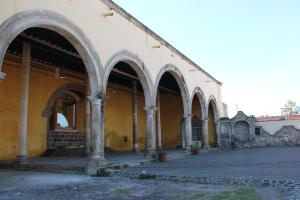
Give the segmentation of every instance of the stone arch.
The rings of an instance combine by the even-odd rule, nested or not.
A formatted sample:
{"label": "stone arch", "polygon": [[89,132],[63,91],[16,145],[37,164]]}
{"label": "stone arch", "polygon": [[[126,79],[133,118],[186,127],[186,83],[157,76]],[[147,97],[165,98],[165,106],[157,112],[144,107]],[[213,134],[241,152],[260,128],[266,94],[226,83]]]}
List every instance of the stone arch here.
{"label": "stone arch", "polygon": [[85,93],[85,87],[77,84],[72,83],[68,83],[60,87],[52,94],[47,103],[44,110],[43,111],[42,116],[48,118],[49,118],[52,113],[51,109],[55,102],[58,97],[65,93],[69,91],[74,91],[80,93],[84,95]]}
{"label": "stone arch", "polygon": [[237,121],[234,125],[234,129],[233,134],[234,142],[236,143],[237,147],[241,147],[248,146],[248,144],[250,148],[250,137],[251,139],[250,132],[250,125],[247,121],[241,120],[239,121]]}
{"label": "stone arch", "polygon": [[123,50],[113,55],[108,61],[105,66],[105,67],[103,75],[103,84],[102,93],[106,95],[106,90],[108,82],[108,79],[111,72],[117,63],[122,62],[124,62],[128,64],[134,69],[138,76],[142,85],[144,91],[145,101],[145,105],[146,107],[151,106],[151,102],[152,96],[153,87],[152,80],[149,73],[146,68],[144,62],[136,55],[126,50]]}
{"label": "stone arch", "polygon": [[188,88],[185,80],[184,77],[180,71],[175,65],[172,64],[168,64],[162,68],[159,72],[156,78],[155,87],[154,85],[153,105],[156,105],[156,101],[159,83],[163,75],[167,72],[169,72],[175,79],[180,89],[180,90],[182,97],[184,109],[184,115],[186,115],[190,114],[190,108],[189,93]]}
{"label": "stone arch", "polygon": [[196,96],[198,99],[200,103],[200,105],[202,116],[201,115],[202,120],[208,119],[207,118],[207,112],[206,114],[207,106],[205,100],[206,99],[204,94],[200,87],[196,87],[193,92],[190,100],[190,111],[192,111],[192,106],[194,97]]}
{"label": "stone arch", "polygon": [[211,95],[208,100],[206,111],[206,116],[208,116],[210,102],[212,105],[213,111],[215,119],[215,121],[218,121],[220,116],[219,114],[219,110],[217,104],[216,98],[212,95]]}
{"label": "stone arch", "polygon": [[78,52],[82,59],[85,65],[89,78],[91,89],[91,95],[95,96],[99,93],[101,86],[101,82],[102,66],[100,60],[96,51],[93,46],[89,40],[80,29],[65,17],[52,11],[44,10],[33,10],[21,12],[14,15],[9,18],[0,25],[1,40],[0,41],[0,71],[1,73],[2,64],[6,51],[12,40],[18,35],[25,30],[29,28],[37,27],[44,28],[54,31],[60,34],[66,38],[75,48]]}
{"label": "stone arch", "polygon": [[[219,112],[216,99],[215,98],[213,95],[211,95],[208,100],[207,106],[208,132],[208,138],[209,146],[212,147],[218,147],[220,144],[220,138],[219,123],[220,125],[219,118]],[[214,116],[209,117],[211,115],[210,112],[210,104],[212,108],[212,115]],[[213,119],[211,118],[213,117]]]}

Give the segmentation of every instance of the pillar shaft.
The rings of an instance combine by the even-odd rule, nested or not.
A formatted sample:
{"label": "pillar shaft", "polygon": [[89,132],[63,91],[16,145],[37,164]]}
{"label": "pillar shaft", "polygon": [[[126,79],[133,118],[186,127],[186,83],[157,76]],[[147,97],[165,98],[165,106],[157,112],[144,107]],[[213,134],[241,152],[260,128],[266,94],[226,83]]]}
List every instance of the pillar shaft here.
{"label": "pillar shaft", "polygon": [[146,112],[146,155],[149,155],[156,150],[156,142],[155,125],[155,116],[156,108],[154,107],[147,107],[145,108]]}
{"label": "pillar shaft", "polygon": [[203,136],[202,134],[203,142],[203,148],[209,148],[209,142],[208,127],[208,119],[203,119],[202,122],[202,130],[203,128],[202,132]]}
{"label": "pillar shaft", "polygon": [[86,89],[85,106],[85,115],[84,120],[85,136],[86,154],[88,155],[90,153],[91,149],[91,115],[91,111],[90,94],[90,86],[88,77],[87,76],[86,83]]}
{"label": "pillar shaft", "polygon": [[132,105],[133,129],[133,150],[134,152],[138,152],[139,151],[138,144],[138,120],[137,109],[138,111],[137,104],[137,83],[138,82],[134,81],[132,83],[132,89],[133,93],[132,98]]}
{"label": "pillar shaft", "polygon": [[88,96],[86,96],[85,101],[85,122],[84,120],[85,124],[85,136],[86,142],[85,140],[86,146],[86,153],[89,154],[91,149],[91,133],[90,129],[91,123],[90,114],[91,116],[91,110],[90,97]]}
{"label": "pillar shaft", "polygon": [[158,90],[157,97],[157,144],[158,142],[157,146],[160,148],[162,148],[161,133],[161,120],[160,105],[160,95]]}
{"label": "pillar shaft", "polygon": [[192,114],[188,114],[184,116],[184,120],[185,134],[185,138],[186,144],[185,148],[188,150],[190,150],[192,143]]}
{"label": "pillar shaft", "polygon": [[217,144],[217,147],[221,147],[221,143],[220,130],[220,124],[219,120],[214,122],[215,123],[216,131],[216,136],[217,142],[216,140]]}
{"label": "pillar shaft", "polygon": [[97,174],[97,170],[102,167],[106,165],[107,163],[104,157],[104,105],[107,98],[108,97],[102,97],[102,96],[98,99],[94,99],[91,101],[92,119],[91,129],[92,135],[92,144],[91,149],[88,166],[87,172],[90,176],[91,175]]}
{"label": "pillar shaft", "polygon": [[23,50],[22,71],[22,89],[21,93],[20,110],[19,132],[19,160],[22,162],[26,160],[27,148],[27,133],[28,113],[28,102],[29,84],[30,64],[31,48],[31,44],[24,41],[23,46]]}

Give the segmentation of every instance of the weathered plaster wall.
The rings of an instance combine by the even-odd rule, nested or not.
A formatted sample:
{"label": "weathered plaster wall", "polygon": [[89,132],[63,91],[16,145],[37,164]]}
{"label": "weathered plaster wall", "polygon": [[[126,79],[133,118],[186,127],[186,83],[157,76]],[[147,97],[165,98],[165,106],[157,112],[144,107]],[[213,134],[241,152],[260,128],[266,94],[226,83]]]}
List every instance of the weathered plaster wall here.
{"label": "weathered plaster wall", "polygon": [[[53,73],[39,70],[32,68],[30,72],[29,107],[28,118],[28,156],[36,156],[45,151],[46,147],[47,125],[47,119],[41,116],[50,97],[56,89],[67,83],[74,82],[82,85],[83,81],[79,80],[55,79]],[[21,91],[21,64],[6,59],[3,70],[7,75],[0,85],[0,91],[2,91],[0,102],[0,159],[12,159],[16,157],[18,153],[18,135],[20,95]],[[108,88],[107,94],[109,98],[105,106],[105,145],[117,151],[126,151],[132,149],[132,93],[129,89],[125,90],[117,90],[113,92],[116,89]],[[183,114],[183,108],[181,96],[166,94],[161,95],[161,113],[163,145],[166,148],[173,148],[179,145],[181,140],[180,131],[180,124]],[[143,94],[138,94],[138,134],[139,148],[143,149],[145,145],[146,131],[146,127],[145,100]],[[77,104],[77,127],[82,133],[84,130],[84,97]],[[127,136],[127,142],[124,141]]]}
{"label": "weathered plaster wall", "polygon": [[[119,90],[115,90],[114,93],[112,88],[108,88],[107,94],[109,98],[105,106],[105,146],[117,151],[123,151],[132,150],[133,146],[133,140],[132,135],[133,131],[132,112],[132,93],[129,91]],[[138,104],[138,134],[139,148],[143,149],[145,145],[146,129],[146,116],[144,108],[144,103],[145,101],[143,96],[139,93],[137,102]],[[125,139],[126,136],[127,142]]]}
{"label": "weathered plaster wall", "polygon": [[[11,62],[9,62],[3,66],[3,70],[7,75],[5,79],[1,82],[0,87],[1,94],[0,103],[0,159],[8,159],[17,157],[18,147],[18,136],[20,104],[21,84],[21,71],[20,64]],[[46,146],[47,119],[42,117],[42,112],[49,98],[56,89],[62,85],[71,81],[63,79],[56,80],[53,75],[45,73],[41,74],[35,70],[31,70],[30,73],[29,107],[28,118],[28,140],[27,147],[29,156],[34,156],[38,155],[45,150]]]}
{"label": "weathered plaster wall", "polygon": [[181,96],[169,94],[160,94],[161,117],[161,129],[162,147],[167,149],[170,148],[174,148],[181,145],[181,122],[183,118],[183,107],[182,100]]}
{"label": "weathered plaster wall", "polygon": [[278,131],[284,126],[293,126],[299,129],[300,127],[300,120],[281,120],[279,121],[273,121],[261,122],[257,122],[257,126],[260,126],[266,131],[270,134],[273,135]]}
{"label": "weathered plaster wall", "polygon": [[[33,10],[46,10],[54,12],[67,18],[84,33],[87,38],[94,46],[102,64],[103,67],[111,57],[122,50],[126,50],[138,56],[143,62],[149,73],[153,83],[154,83],[157,75],[161,68],[170,63],[178,67],[183,75],[189,91],[190,95],[198,85],[203,91],[207,99],[212,95],[215,96],[221,117],[222,113],[221,105],[222,101],[221,90],[221,84],[202,70],[197,68],[189,61],[185,59],[179,54],[173,51],[151,34],[146,32],[131,21],[135,20],[131,18],[126,18],[111,8],[101,1],[97,0],[81,1],[57,0],[49,0],[45,1],[35,0],[1,0],[0,24],[7,19],[17,13]],[[103,17],[103,13],[113,12],[113,17]],[[151,48],[155,45],[162,45],[159,49]]]}
{"label": "weathered plaster wall", "polygon": [[261,127],[256,127],[260,129],[260,134],[256,135],[255,139],[252,144],[252,147],[270,147],[274,146],[278,147],[285,146],[300,146],[300,130],[295,128],[295,127],[291,125],[289,126],[284,126],[274,134],[272,134],[272,135],[267,132]]}

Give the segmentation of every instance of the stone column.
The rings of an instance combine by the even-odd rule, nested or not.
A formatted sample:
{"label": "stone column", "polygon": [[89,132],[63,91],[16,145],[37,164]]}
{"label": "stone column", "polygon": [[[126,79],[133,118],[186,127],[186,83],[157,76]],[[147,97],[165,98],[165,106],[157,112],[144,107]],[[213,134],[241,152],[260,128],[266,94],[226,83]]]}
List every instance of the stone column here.
{"label": "stone column", "polygon": [[85,106],[85,110],[84,125],[85,139],[86,153],[88,156],[91,150],[91,129],[90,131],[91,123],[91,103],[90,98],[91,100],[90,93],[90,88],[89,79],[87,75],[86,82],[86,89]]}
{"label": "stone column", "polygon": [[184,115],[184,125],[185,131],[186,145],[185,149],[189,151],[191,149],[192,141],[192,114],[186,114],[188,115]]}
{"label": "stone column", "polygon": [[91,133],[92,131],[92,143],[87,170],[88,175],[93,175],[97,174],[98,169],[107,165],[107,162],[104,157],[104,105],[108,97],[104,96],[98,96],[100,97],[91,100],[92,120],[91,129],[92,127]]}
{"label": "stone column", "polygon": [[137,109],[138,111],[137,104],[137,82],[134,80],[132,83],[132,89],[133,93],[132,98],[132,105],[133,129],[133,150],[134,152],[138,152],[139,151],[138,144],[138,122]]}
{"label": "stone column", "polygon": [[91,123],[91,118],[90,120],[91,112],[90,114],[91,109],[90,96],[86,96],[85,99],[85,119],[84,117],[85,121],[84,120],[85,124],[84,126],[85,130],[85,136],[86,152],[87,156],[90,152],[91,150],[91,133],[90,129]]}
{"label": "stone column", "polygon": [[23,49],[22,70],[22,89],[21,93],[20,110],[19,132],[19,149],[18,158],[20,163],[26,162],[27,148],[27,128],[28,118],[27,120],[28,114],[28,102],[29,84],[30,64],[31,48],[31,44],[27,42],[23,42]]}
{"label": "stone column", "polygon": [[221,142],[220,127],[220,121],[218,120],[214,122],[216,130],[216,135],[217,139],[216,137],[217,141],[215,142],[217,142],[216,146],[219,147],[221,147]]}
{"label": "stone column", "polygon": [[203,136],[202,134],[203,142],[203,148],[209,148],[209,142],[208,127],[208,118],[206,118],[202,120],[202,130],[203,128],[202,132]]}
{"label": "stone column", "polygon": [[147,156],[151,156],[151,155],[156,149],[156,141],[155,124],[155,117],[156,107],[145,107],[146,115],[146,146],[145,151],[146,149],[145,155]]}
{"label": "stone column", "polygon": [[158,90],[157,95],[157,141],[158,145],[157,143],[158,148],[162,148],[161,135],[161,121],[160,106],[160,95]]}

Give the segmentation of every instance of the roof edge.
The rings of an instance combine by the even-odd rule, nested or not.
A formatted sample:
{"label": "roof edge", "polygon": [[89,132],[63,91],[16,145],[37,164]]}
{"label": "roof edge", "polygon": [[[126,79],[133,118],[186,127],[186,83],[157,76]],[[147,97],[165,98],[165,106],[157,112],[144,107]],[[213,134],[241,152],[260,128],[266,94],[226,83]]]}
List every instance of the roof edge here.
{"label": "roof edge", "polygon": [[104,3],[121,15],[150,35],[156,39],[161,42],[162,45],[164,45],[172,51],[177,54],[186,61],[190,64],[195,67],[217,83],[217,84],[222,85],[222,82],[219,81],[203,69],[197,64],[181,52],[172,45],[165,40],[149,28],[130,14],[122,8],[117,4],[111,0],[100,0]]}

